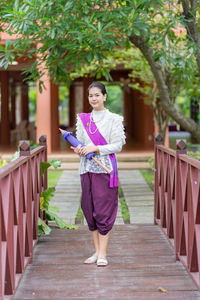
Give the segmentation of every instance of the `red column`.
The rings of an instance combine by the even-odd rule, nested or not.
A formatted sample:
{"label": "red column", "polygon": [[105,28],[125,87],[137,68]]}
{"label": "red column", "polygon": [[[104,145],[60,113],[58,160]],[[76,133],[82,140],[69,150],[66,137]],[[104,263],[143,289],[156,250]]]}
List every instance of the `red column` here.
{"label": "red column", "polygon": [[16,89],[15,84],[12,84],[11,87],[11,115],[12,129],[16,128]]}
{"label": "red column", "polygon": [[22,83],[21,86],[21,113],[20,111],[21,116],[21,120],[25,120],[29,121],[29,110],[28,103],[29,105],[28,96],[28,84],[26,83]]}
{"label": "red column", "polygon": [[83,112],[87,113],[91,111],[90,105],[88,99],[88,87],[90,84],[92,80],[89,78],[83,78]]}
{"label": "red column", "polygon": [[50,84],[50,88],[51,88],[50,92],[51,110],[51,131],[52,139],[51,137],[52,143],[51,148],[52,146],[52,151],[58,151],[60,147],[59,128],[59,114],[58,110],[59,102],[59,92],[58,85],[55,85],[51,80]]}
{"label": "red column", "polygon": [[59,125],[58,102],[58,86],[57,86],[50,81],[47,75],[43,75],[42,79],[45,85],[45,89],[44,86],[41,94],[39,91],[39,85],[37,81],[37,142],[38,140],[40,135],[45,134],[43,135],[47,135],[47,139],[48,153],[50,153],[59,149],[59,128],[58,130]]}
{"label": "red column", "polygon": [[75,87],[73,83],[70,87],[69,94],[69,127],[73,127],[76,121],[75,103]]}
{"label": "red column", "polygon": [[8,72],[6,71],[2,71],[0,72],[1,90],[1,144],[4,145],[9,145],[10,143],[10,138],[9,133],[10,129],[9,118],[9,91]]}

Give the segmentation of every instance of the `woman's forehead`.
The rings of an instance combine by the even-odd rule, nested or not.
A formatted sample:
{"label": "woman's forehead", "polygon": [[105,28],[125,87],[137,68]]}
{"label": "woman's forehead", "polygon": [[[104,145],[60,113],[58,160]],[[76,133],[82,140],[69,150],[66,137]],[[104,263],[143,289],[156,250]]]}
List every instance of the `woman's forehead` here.
{"label": "woman's forehead", "polygon": [[89,94],[92,94],[101,93],[101,89],[96,87],[93,87],[89,89]]}

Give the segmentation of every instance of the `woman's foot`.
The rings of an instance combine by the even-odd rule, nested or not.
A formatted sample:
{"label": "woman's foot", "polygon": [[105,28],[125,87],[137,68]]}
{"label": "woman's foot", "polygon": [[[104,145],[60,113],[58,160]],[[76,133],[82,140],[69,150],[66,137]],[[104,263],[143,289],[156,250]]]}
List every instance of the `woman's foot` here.
{"label": "woman's foot", "polygon": [[97,262],[97,254],[96,253],[94,254],[90,257],[85,260],[84,263],[85,264],[92,264]]}
{"label": "woman's foot", "polygon": [[99,267],[103,267],[108,265],[108,262],[106,258],[99,257],[97,260],[97,266]]}

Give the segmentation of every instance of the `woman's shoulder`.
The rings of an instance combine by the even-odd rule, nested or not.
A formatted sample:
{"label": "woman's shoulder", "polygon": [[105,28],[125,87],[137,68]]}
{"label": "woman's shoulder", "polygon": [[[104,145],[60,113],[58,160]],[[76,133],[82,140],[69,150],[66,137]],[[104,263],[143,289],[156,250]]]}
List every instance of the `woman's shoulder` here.
{"label": "woman's shoulder", "polygon": [[112,112],[111,113],[108,109],[108,114],[109,118],[110,118],[117,121],[121,121],[122,123],[123,119],[123,116],[120,115]]}

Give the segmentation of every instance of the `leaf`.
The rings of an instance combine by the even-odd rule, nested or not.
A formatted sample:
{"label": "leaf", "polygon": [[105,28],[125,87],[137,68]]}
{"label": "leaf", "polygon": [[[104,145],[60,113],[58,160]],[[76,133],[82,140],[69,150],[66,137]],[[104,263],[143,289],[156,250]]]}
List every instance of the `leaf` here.
{"label": "leaf", "polygon": [[51,231],[51,228],[40,218],[38,218],[38,235],[41,235],[42,233],[46,235],[49,235]]}
{"label": "leaf", "polygon": [[59,212],[60,211],[58,207],[56,206],[49,205],[48,208],[49,210],[55,212]]}
{"label": "leaf", "polygon": [[42,196],[44,200],[43,200],[41,209],[43,210],[47,210],[49,206],[49,203],[51,199],[54,195],[55,189],[55,187],[49,187],[49,188],[41,193],[41,197]]}
{"label": "leaf", "polygon": [[54,167],[55,168],[57,168],[61,166],[61,161],[59,160],[53,159],[52,161],[51,159],[50,165]]}
{"label": "leaf", "polygon": [[42,177],[45,172],[51,165],[49,162],[41,162],[40,165],[40,173]]}
{"label": "leaf", "polygon": [[158,287],[158,290],[163,293],[166,293],[168,291],[166,289],[162,287]]}
{"label": "leaf", "polygon": [[77,226],[68,224],[62,220],[62,219],[52,212],[51,212],[47,210],[46,212],[46,216],[47,220],[51,221],[55,221],[56,224],[59,228],[64,229],[62,228],[69,229],[78,229],[78,227]]}

